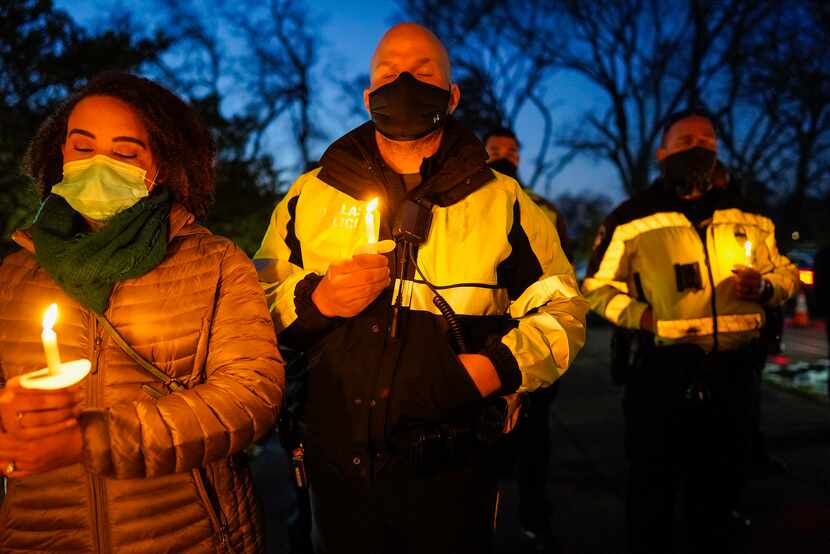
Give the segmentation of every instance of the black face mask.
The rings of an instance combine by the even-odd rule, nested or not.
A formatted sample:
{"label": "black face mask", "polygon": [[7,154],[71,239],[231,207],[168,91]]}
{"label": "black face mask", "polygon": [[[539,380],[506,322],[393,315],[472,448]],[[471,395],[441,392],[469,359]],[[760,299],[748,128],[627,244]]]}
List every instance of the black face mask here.
{"label": "black face mask", "polygon": [[399,141],[410,141],[422,138],[444,125],[447,116],[450,99],[450,91],[418,80],[409,72],[403,72],[393,81],[377,89],[369,95],[370,111],[377,130],[388,139]]}
{"label": "black face mask", "polygon": [[689,196],[695,193],[704,193],[712,189],[712,174],[716,158],[716,153],[708,149],[700,147],[696,147],[691,149],[676,153],[665,158],[662,163],[662,169],[664,177],[668,184],[673,187],[679,197]]}
{"label": "black face mask", "polygon": [[517,180],[517,166],[515,165],[509,160],[505,158],[500,158],[488,162],[488,166],[493,169],[501,173],[509,176]]}

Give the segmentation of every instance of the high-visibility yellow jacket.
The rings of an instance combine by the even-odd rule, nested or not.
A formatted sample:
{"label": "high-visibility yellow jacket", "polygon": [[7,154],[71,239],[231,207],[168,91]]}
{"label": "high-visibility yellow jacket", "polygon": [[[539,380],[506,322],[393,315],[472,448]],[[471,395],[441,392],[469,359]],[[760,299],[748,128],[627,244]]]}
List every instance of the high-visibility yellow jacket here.
{"label": "high-visibility yellow jacket", "polygon": [[523,188],[528,195],[540,208],[550,220],[553,224],[558,234],[562,248],[565,253],[570,259],[569,245],[565,220],[553,202],[525,187],[517,175],[517,168],[511,161],[502,158],[487,162],[492,170],[500,172],[515,179]]}
{"label": "high-visibility yellow jacket", "polygon": [[655,342],[659,345],[680,342],[698,344],[707,351],[736,349],[757,337],[765,321],[762,303],[741,300],[736,296],[733,268],[739,265],[749,265],[758,270],[771,286],[764,302],[778,306],[796,293],[798,284],[797,270],[789,260],[778,252],[773,221],[748,209],[737,194],[728,190],[714,189],[698,202],[682,201],[659,181],[648,190],[624,202],[606,220],[598,234],[594,252],[582,290],[594,311],[618,326],[637,329],[646,307],[652,307],[656,329]]}
{"label": "high-visibility yellow jacket", "polygon": [[[384,440],[399,424],[453,420],[460,408],[481,405],[480,395],[456,357],[446,322],[433,302],[434,295],[424,280],[436,286],[458,316],[470,351],[490,356],[502,380],[502,394],[548,386],[566,370],[585,341],[584,319],[588,309],[551,223],[515,180],[486,168],[484,149],[473,135],[450,120],[439,152],[425,163],[424,181],[418,188],[432,203],[432,223],[426,242],[417,249],[418,274],[413,268],[359,315],[348,319],[322,317],[310,299],[311,292],[332,262],[349,258],[357,247],[367,242],[366,205],[371,198],[380,197],[379,240],[391,238],[392,216],[406,193],[398,176],[385,166],[376,148],[372,123],[365,124],[333,144],[321,160],[322,167],[299,177],[275,211],[255,259],[281,343],[304,351],[309,359],[309,392],[305,410],[307,451],[322,450],[330,461],[351,465],[369,444]],[[392,305],[402,284],[404,309],[399,340],[392,340],[388,332]],[[390,254],[390,267],[396,268],[402,247]]]}
{"label": "high-visibility yellow jacket", "polygon": [[571,255],[567,233],[566,221],[554,203],[546,198],[539,195],[529,190],[525,189],[531,199],[538,205],[555,227],[563,250],[570,260]]}

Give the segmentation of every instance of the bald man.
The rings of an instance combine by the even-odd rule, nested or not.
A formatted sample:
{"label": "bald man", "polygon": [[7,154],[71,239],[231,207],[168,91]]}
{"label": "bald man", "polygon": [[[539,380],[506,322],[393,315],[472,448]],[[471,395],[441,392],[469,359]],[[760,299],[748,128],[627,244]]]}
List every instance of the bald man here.
{"label": "bald man", "polygon": [[305,354],[308,367],[308,394],[304,412],[306,465],[311,486],[314,548],[317,553],[452,553],[489,551],[496,504],[497,478],[491,460],[492,446],[509,422],[517,393],[549,386],[566,370],[585,340],[586,306],[552,224],[513,178],[490,171],[484,146],[450,116],[461,99],[444,46],[430,31],[413,23],[392,27],[380,40],[371,62],[371,82],[363,97],[372,119],[333,143],[323,155],[320,168],[300,176],[277,207],[255,259],[281,343]]}

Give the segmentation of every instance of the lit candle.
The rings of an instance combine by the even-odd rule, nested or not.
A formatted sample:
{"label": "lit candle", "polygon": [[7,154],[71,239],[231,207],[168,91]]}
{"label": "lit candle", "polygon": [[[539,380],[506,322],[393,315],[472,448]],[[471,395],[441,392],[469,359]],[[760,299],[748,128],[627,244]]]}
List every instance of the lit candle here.
{"label": "lit candle", "polygon": [[43,324],[42,341],[47,361],[49,375],[58,375],[61,365],[57,342],[57,336],[53,328],[57,319],[58,309],[56,304],[51,304],[44,314]]}
{"label": "lit candle", "polygon": [[747,240],[744,245],[745,255],[745,265],[748,267],[752,267],[753,258],[753,254],[752,250],[753,246],[751,241]]}
{"label": "lit candle", "polygon": [[377,220],[376,213],[378,209],[379,199],[376,197],[368,202],[365,208],[366,211],[365,216],[367,239],[367,243],[370,244],[377,242]]}

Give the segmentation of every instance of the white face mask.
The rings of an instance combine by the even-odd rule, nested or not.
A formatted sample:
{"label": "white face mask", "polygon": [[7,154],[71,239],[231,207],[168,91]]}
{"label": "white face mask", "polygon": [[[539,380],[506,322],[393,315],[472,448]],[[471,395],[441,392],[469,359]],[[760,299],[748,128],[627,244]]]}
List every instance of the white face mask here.
{"label": "white face mask", "polygon": [[63,180],[52,187],[52,193],[63,197],[75,211],[92,220],[105,221],[120,212],[131,207],[150,194],[145,183],[146,170],[136,166],[99,154],[91,158],[69,162],[63,165]]}

